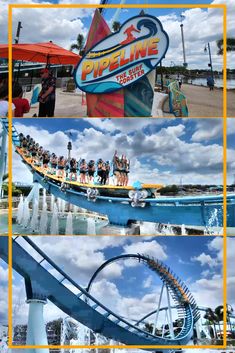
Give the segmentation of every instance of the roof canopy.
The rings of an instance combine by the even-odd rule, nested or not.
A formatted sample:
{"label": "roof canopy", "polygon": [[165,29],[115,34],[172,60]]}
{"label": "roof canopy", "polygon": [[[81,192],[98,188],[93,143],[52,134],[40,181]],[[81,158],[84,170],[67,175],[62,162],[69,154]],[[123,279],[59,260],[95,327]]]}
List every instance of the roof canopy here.
{"label": "roof canopy", "polygon": [[[47,42],[43,43],[23,44],[12,44],[12,60],[18,60],[43,63],[65,65],[77,65],[81,58],[81,56],[63,48],[57,45],[52,42]],[[0,44],[0,58],[8,58],[8,52],[9,46],[6,44]]]}

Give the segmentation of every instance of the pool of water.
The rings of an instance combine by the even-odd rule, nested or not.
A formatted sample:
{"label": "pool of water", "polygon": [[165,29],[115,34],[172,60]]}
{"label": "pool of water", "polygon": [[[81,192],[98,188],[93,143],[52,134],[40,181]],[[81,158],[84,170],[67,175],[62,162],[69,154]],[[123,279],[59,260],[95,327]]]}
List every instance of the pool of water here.
{"label": "pool of water", "polygon": [[[161,225],[157,223],[145,222],[137,222],[127,227],[113,225],[109,224],[108,219],[102,219],[95,215],[73,213],[73,235],[85,235],[89,234],[94,235],[108,235],[112,234],[123,235],[166,235],[177,235],[176,231],[169,225]],[[20,234],[24,235],[37,234],[42,234],[38,231],[33,233],[30,226],[24,227],[14,222],[13,227],[13,234]],[[67,212],[59,214],[58,218],[59,226],[59,235],[63,235],[67,233],[65,233],[67,217]],[[1,214],[0,220],[0,224],[1,234],[8,234],[8,215],[5,211],[5,213]],[[51,212],[48,212],[48,217],[47,234],[50,234],[50,231],[52,215]],[[13,213],[13,218],[15,221],[17,212],[15,210]],[[182,227],[182,231],[179,232],[181,233],[185,232],[184,227]]]}
{"label": "pool of water", "polygon": [[[91,234],[103,234],[107,225],[108,225],[108,221],[92,217],[76,214],[78,215],[73,215],[73,227],[75,235],[80,235],[87,234],[88,229]],[[32,229],[29,227],[26,228],[21,225],[14,223],[13,226],[13,234],[32,234]],[[0,228],[2,234],[7,234],[8,230],[8,214],[3,214],[0,218]],[[61,214],[58,219],[59,223],[59,235],[65,234],[66,222],[66,214]],[[52,215],[49,211],[48,214],[48,221],[47,234],[50,234],[50,226]],[[15,211],[13,214],[13,220],[17,216]],[[35,234],[39,234],[39,232],[34,232]]]}
{"label": "pool of water", "polygon": [[[205,78],[196,78],[192,79],[187,79],[186,81],[187,83],[191,83],[195,85],[203,86],[207,86],[207,79]],[[235,89],[235,80],[233,79],[227,79],[227,89]],[[222,88],[223,86],[223,79],[219,78],[216,78],[215,81],[215,87]]]}
{"label": "pool of water", "polygon": [[[76,212],[78,213],[72,213],[73,233],[68,235],[147,235],[209,235],[222,234],[222,228],[210,227],[204,227],[186,226],[183,224],[180,226],[176,226],[168,224],[164,225],[159,223],[147,222],[137,222],[126,227],[109,224],[109,219],[101,218],[96,214],[89,214]],[[19,234],[24,235],[37,234],[41,235],[46,234],[48,235],[56,233],[51,233],[51,226],[52,214],[49,210],[47,213],[48,217],[47,229],[46,233],[43,233],[38,230],[33,232],[31,226],[24,227],[16,223],[16,219],[17,211],[13,211],[13,234],[17,235]],[[66,233],[67,212],[63,213],[60,212],[58,218],[58,225],[59,233],[56,235],[65,235]],[[8,216],[7,212],[1,212],[0,217],[0,234],[3,235],[8,234]],[[41,212],[39,212],[39,217],[38,221],[40,220]],[[32,211],[30,211],[30,218],[32,215]]]}

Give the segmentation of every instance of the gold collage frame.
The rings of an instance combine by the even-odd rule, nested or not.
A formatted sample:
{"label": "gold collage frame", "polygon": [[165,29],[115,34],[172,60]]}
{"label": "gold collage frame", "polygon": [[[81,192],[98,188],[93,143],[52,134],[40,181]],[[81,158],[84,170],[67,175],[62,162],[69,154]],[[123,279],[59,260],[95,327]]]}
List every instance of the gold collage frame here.
{"label": "gold collage frame", "polygon": [[8,222],[8,237],[9,271],[8,278],[9,282],[8,297],[8,313],[9,335],[9,348],[18,349],[48,348],[50,349],[87,348],[110,348],[127,349],[136,348],[173,349],[177,349],[181,348],[185,349],[220,348],[225,349],[227,345],[226,329],[227,315],[226,308],[227,300],[226,273],[227,275],[226,260],[227,253],[226,244],[226,210],[227,206],[226,197],[226,182],[227,178],[226,169],[226,152],[227,144],[226,135],[227,93],[226,50],[223,53],[223,117],[218,118],[223,120],[223,282],[220,284],[223,285],[223,336],[223,345],[206,345],[194,346],[190,345],[178,346],[147,345],[127,345],[123,346],[117,345],[98,345],[94,346],[86,345],[37,345],[13,345],[13,318],[12,279],[13,272],[12,265],[12,204],[12,141],[12,127],[13,123],[12,110],[12,87],[11,83],[13,78],[12,71],[12,21],[13,9],[20,8],[131,8],[208,8],[220,8],[223,12],[223,45],[226,49],[227,13],[227,8],[225,4],[151,4],[133,4],[129,5],[125,4],[106,5],[88,4],[65,4],[61,5],[53,4],[8,4],[8,17],[9,69],[9,88],[9,109],[8,113],[9,121],[8,150],[9,189],[8,190],[9,205]]}

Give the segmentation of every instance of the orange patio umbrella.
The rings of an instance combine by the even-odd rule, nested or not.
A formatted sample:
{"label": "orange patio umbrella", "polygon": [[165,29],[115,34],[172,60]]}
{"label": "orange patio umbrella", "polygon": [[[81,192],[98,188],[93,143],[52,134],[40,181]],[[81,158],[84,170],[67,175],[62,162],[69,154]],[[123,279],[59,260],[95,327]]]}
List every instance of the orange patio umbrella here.
{"label": "orange patio umbrella", "polygon": [[[81,56],[63,48],[57,45],[50,41],[50,42],[41,43],[25,44],[12,44],[12,60],[19,60],[33,62],[44,63],[48,64],[69,65],[77,65],[81,58]],[[8,58],[8,44],[0,44],[0,58]]]}

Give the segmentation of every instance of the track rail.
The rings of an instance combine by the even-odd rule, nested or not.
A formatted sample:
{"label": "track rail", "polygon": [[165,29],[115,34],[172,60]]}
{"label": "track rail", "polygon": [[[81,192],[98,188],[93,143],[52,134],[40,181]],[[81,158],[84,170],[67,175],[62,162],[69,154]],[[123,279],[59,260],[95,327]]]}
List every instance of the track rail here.
{"label": "track rail", "polygon": [[[128,259],[133,259],[141,262],[148,267],[153,271],[158,274],[162,281],[166,286],[171,294],[173,299],[180,318],[185,320],[184,324],[187,328],[187,309],[184,304],[189,304],[192,309],[194,324],[200,318],[200,314],[197,307],[195,300],[187,287],[171,269],[158,260],[156,260],[145,255],[139,254],[124,254],[112,258],[103,263],[94,273],[91,278],[88,284],[87,289],[88,292],[91,292],[92,285],[97,277],[101,271],[109,265],[116,262],[116,261]],[[147,316],[141,319],[141,321],[150,316],[149,313]],[[185,327],[183,327],[181,332],[185,332]],[[140,322],[139,320],[136,324],[137,327]],[[180,337],[181,333],[177,336]]]}
{"label": "track rail", "polygon": [[[47,298],[68,315],[88,327],[95,332],[102,334],[104,336],[126,344],[141,345],[185,345],[190,339],[193,332],[194,317],[193,308],[190,300],[189,294],[183,286],[178,283],[178,278],[173,276],[173,274],[168,267],[158,261],[145,257],[145,261],[151,269],[159,275],[162,280],[167,284],[178,301],[183,308],[185,317],[183,328],[178,336],[173,338],[168,337],[163,338],[151,334],[130,323],[101,303],[85,289],[80,286],[46,255],[32,240],[27,237],[16,237],[13,242],[13,268],[24,277],[26,281],[30,280],[32,291],[27,293],[28,297]],[[0,255],[7,263],[8,253],[8,241],[7,237],[0,237]],[[136,256],[141,260],[141,255]],[[173,284],[175,280],[178,284]],[[35,258],[30,255],[34,254]],[[133,253],[129,255],[135,256]]]}
{"label": "track rail", "polygon": [[[144,199],[145,207],[132,207],[130,198],[126,197],[104,196],[98,194],[94,202],[88,199],[86,190],[76,190],[72,184],[68,182],[64,182],[44,173],[43,168],[34,168],[27,160],[22,159],[33,175],[34,181],[40,183],[42,187],[55,196],[63,199],[67,202],[100,214],[107,215],[110,223],[124,226],[133,221],[143,221],[179,225],[184,224],[190,226],[219,227],[223,227],[223,195],[209,195],[190,197],[171,197],[149,198]],[[230,228],[235,226],[235,194],[227,195],[227,224]],[[93,188],[97,188],[94,184]]]}
{"label": "track rail", "polygon": [[[16,145],[16,147],[20,146],[19,134],[18,133],[15,127],[14,126],[13,124],[12,127],[12,141],[15,147]],[[4,130],[5,130],[8,135],[9,131],[9,122],[7,117],[2,117],[1,120],[2,125]]]}
{"label": "track rail", "polygon": [[[107,186],[101,185],[96,185],[84,184],[77,182],[65,181],[57,178],[50,174],[43,168],[34,166],[30,158],[26,158],[22,153],[20,148],[16,148],[16,152],[19,154],[23,161],[28,167],[32,173],[37,173],[46,180],[56,185],[62,185],[70,191],[82,196],[86,195],[86,192],[72,190],[72,187],[77,186],[86,188],[91,187],[101,189],[107,188]],[[163,204],[182,205],[186,205],[202,203],[206,204],[215,203],[220,204],[223,200],[223,194],[219,195],[207,195],[191,197],[177,197],[145,198],[143,202],[154,204]],[[127,201],[130,202],[130,198],[126,197],[117,197],[105,196],[97,195],[97,199],[104,200],[110,200],[118,202],[123,202]],[[235,199],[235,195],[228,195],[227,200],[228,202]],[[122,189],[123,187],[112,186],[111,188],[116,189]],[[130,186],[126,188],[130,190],[135,189]],[[160,183],[155,185],[159,188]],[[143,188],[146,186],[143,184]],[[154,185],[151,186],[154,187]]]}
{"label": "track rail", "polygon": [[[152,198],[148,197],[143,200],[145,207],[132,207],[132,201],[129,197],[105,196],[97,193],[95,200],[89,200],[87,192],[88,188],[100,190],[105,188],[97,185],[86,185],[78,183],[60,180],[52,175],[48,174],[43,168],[34,166],[29,158],[25,158],[20,151],[18,133],[13,125],[12,132],[13,142],[16,147],[16,151],[21,157],[23,162],[29,169],[33,176],[35,182],[39,182],[41,186],[56,197],[59,197],[68,202],[83,208],[108,216],[109,222],[113,224],[125,226],[129,223],[135,221],[142,221],[167,224],[193,226],[200,226],[212,228],[223,227],[223,195],[208,195],[188,197],[166,197]],[[227,227],[235,227],[235,194],[229,194],[227,197]],[[1,118],[3,127],[7,132],[9,127],[7,118]],[[116,190],[122,187],[111,187]],[[130,191],[134,187],[129,187]]]}

